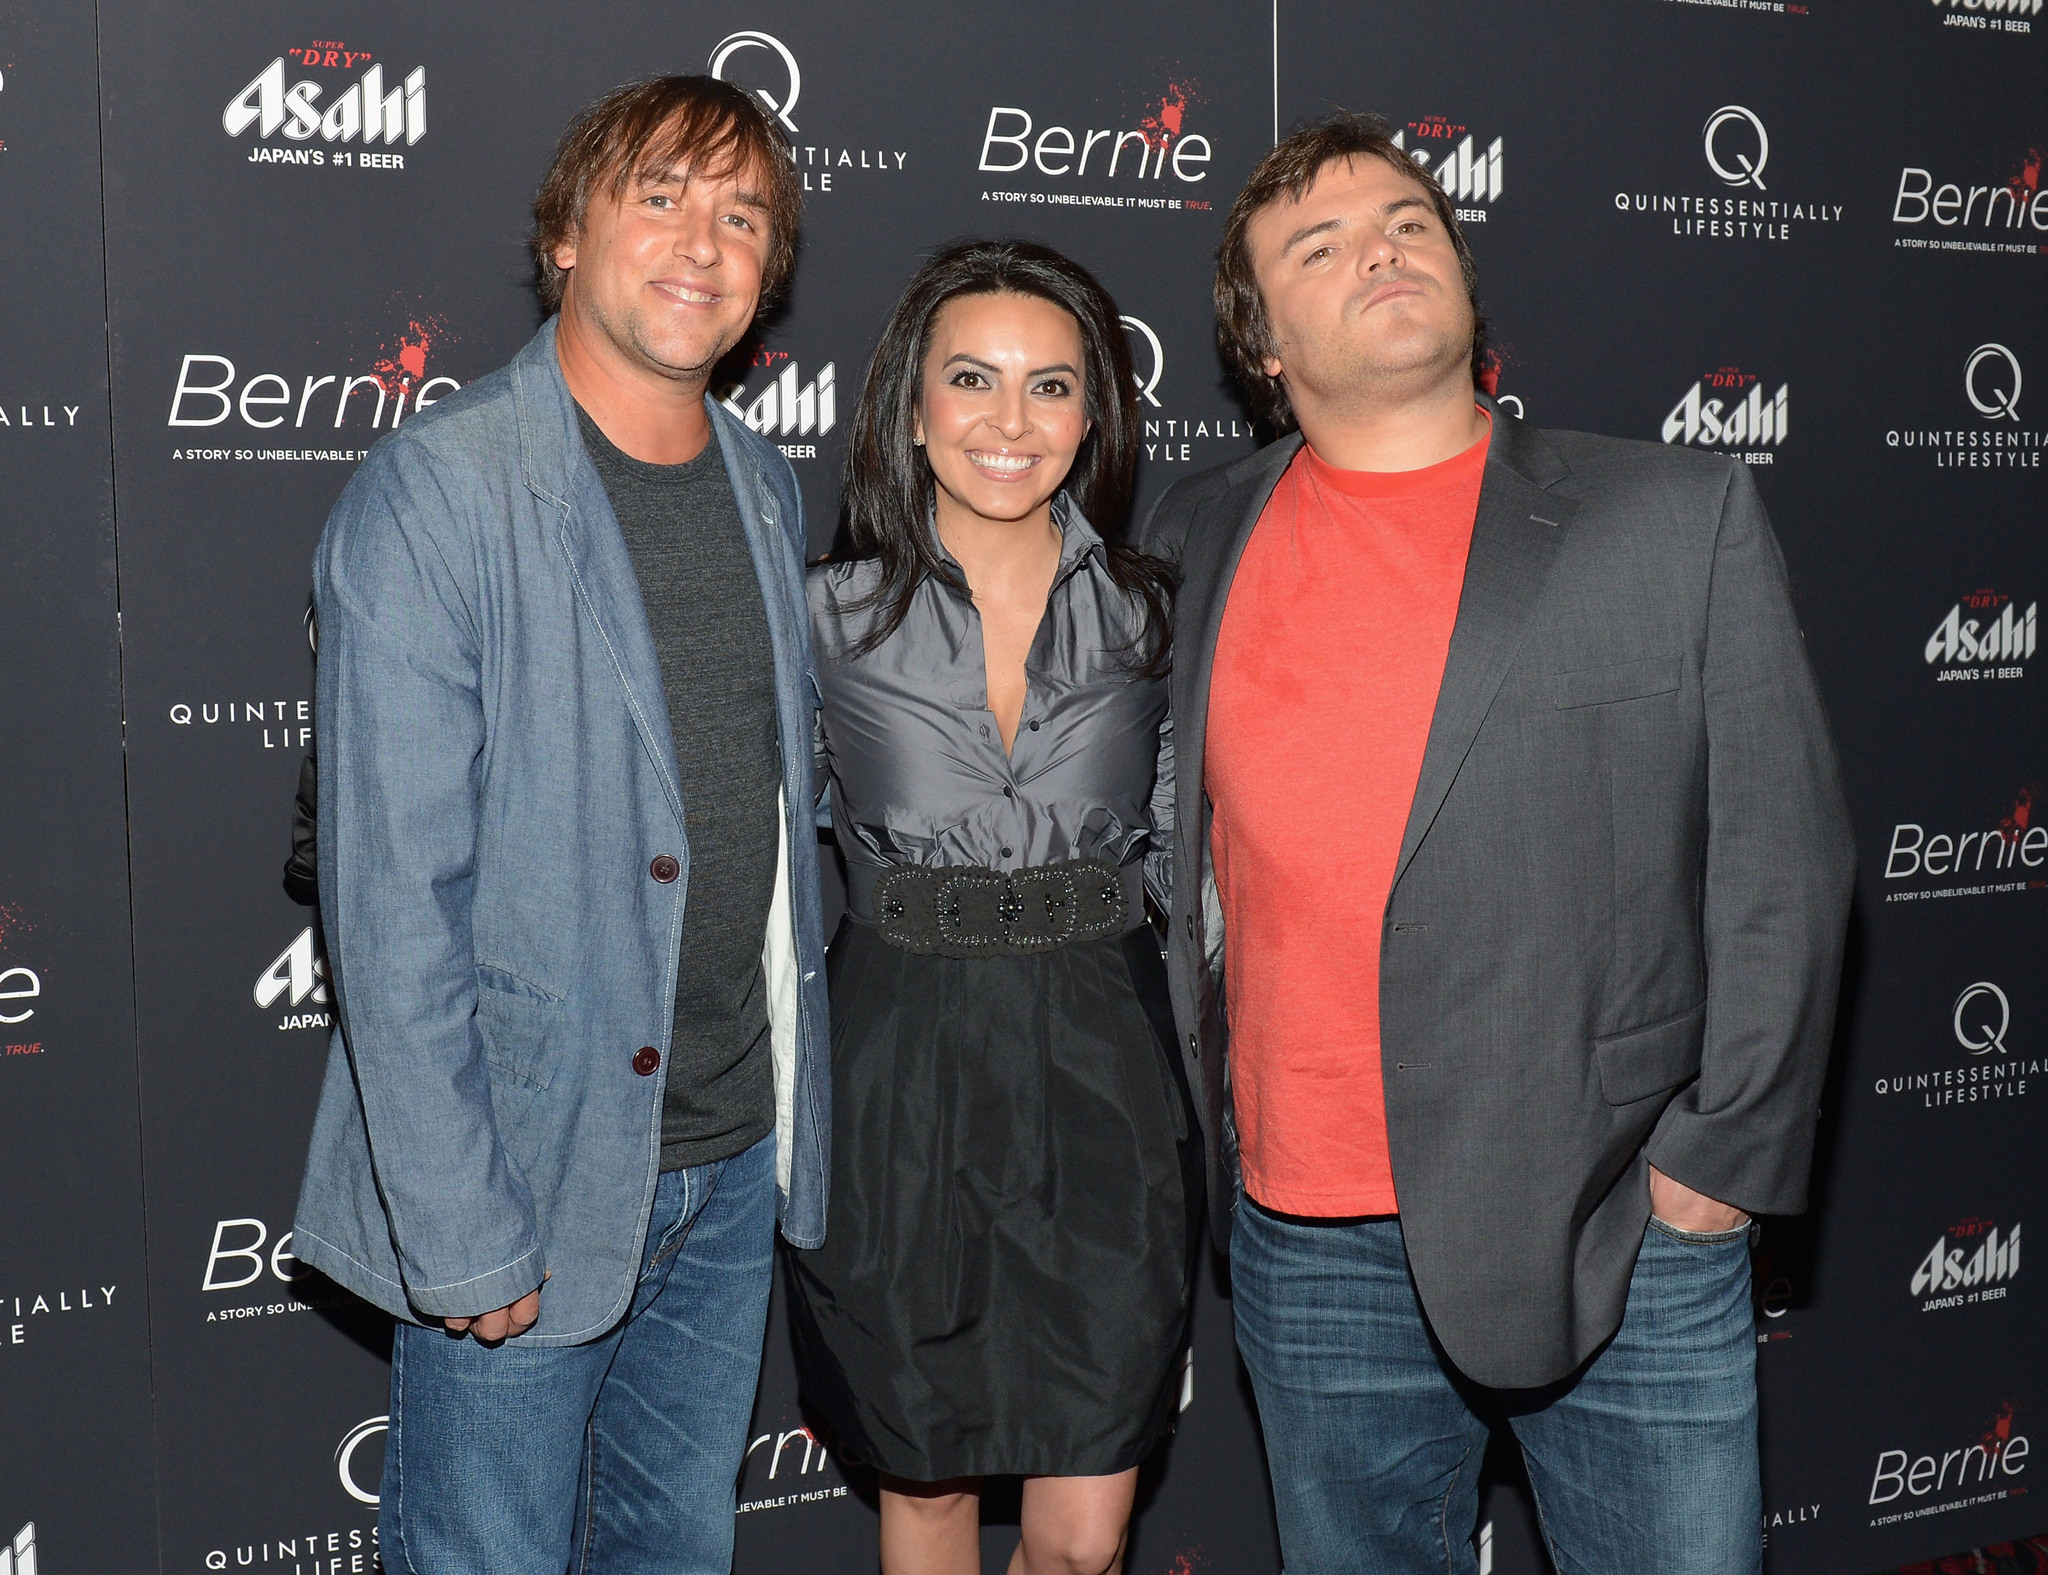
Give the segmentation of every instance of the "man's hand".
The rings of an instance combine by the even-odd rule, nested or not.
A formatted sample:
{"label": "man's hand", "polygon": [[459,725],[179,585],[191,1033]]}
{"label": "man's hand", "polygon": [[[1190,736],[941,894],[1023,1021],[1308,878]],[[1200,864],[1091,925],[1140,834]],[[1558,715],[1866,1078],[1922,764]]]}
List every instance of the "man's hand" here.
{"label": "man's hand", "polygon": [[1733,1206],[1719,1202],[1668,1176],[1651,1165],[1650,1180],[1652,1211],[1656,1218],[1678,1230],[1702,1234],[1730,1231],[1748,1223],[1750,1217]]}
{"label": "man's hand", "polygon": [[495,1345],[512,1336],[522,1334],[537,1321],[540,1301],[540,1286],[508,1306],[471,1317],[448,1317],[443,1320],[444,1326],[453,1338],[468,1333],[481,1344]]}

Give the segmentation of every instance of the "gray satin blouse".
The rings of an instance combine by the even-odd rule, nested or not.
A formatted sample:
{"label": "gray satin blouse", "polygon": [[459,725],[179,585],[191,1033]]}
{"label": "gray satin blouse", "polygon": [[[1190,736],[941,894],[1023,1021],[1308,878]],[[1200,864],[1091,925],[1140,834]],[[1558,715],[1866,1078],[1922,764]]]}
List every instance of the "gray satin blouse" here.
{"label": "gray satin blouse", "polygon": [[1141,627],[1142,604],[1119,589],[1108,574],[1102,539],[1062,493],[1053,508],[1065,542],[1045,613],[1026,660],[1026,696],[1012,754],[1007,756],[987,696],[981,621],[969,595],[929,578],[917,588],[906,621],[879,649],[858,657],[848,654],[881,612],[853,608],[880,576],[873,561],[826,564],[809,570],[808,593],[823,704],[818,727],[818,782],[831,785],[831,822],[848,868],[849,904],[857,919],[872,920],[873,884],[892,866],[975,867],[1009,870],[1080,858],[1102,858],[1125,869],[1132,914],[1142,914],[1137,882],[1155,833],[1163,846],[1172,816],[1172,745],[1166,679],[1133,676],[1129,646]]}

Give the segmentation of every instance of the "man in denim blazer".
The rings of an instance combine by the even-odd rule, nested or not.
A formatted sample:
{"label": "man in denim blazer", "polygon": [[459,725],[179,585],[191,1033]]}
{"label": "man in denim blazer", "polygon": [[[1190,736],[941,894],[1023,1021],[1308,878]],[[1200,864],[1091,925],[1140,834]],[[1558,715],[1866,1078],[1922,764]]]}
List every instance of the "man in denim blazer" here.
{"label": "man in denim blazer", "polygon": [[[741,91],[703,77],[661,79],[609,94],[570,127],[536,208],[544,290],[561,308],[509,365],[416,416],[376,446],[333,511],[317,555],[320,890],[340,1011],[294,1231],[299,1257],[398,1317],[379,1540],[387,1569],[410,1571],[728,1571],[734,1495],[765,1330],[775,1218],[792,1244],[815,1247],[825,1234],[830,1089],[810,757],[815,698],[803,581],[802,504],[787,461],[704,394],[711,369],[789,276],[799,194],[771,118]],[[578,419],[579,405],[611,445],[651,468],[720,455],[739,518],[731,553],[759,579],[779,758],[773,890],[759,951],[772,1063],[772,1135],[714,1163],[662,1169],[664,1096],[690,890],[692,822],[653,627],[670,614],[643,585]]]}

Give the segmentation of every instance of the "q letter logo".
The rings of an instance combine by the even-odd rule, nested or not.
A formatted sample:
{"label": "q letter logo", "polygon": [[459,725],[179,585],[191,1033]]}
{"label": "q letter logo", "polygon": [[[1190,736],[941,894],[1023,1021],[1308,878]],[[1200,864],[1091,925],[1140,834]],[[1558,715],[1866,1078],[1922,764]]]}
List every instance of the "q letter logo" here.
{"label": "q letter logo", "polygon": [[748,48],[767,49],[779,56],[785,68],[788,86],[780,102],[762,87],[753,90],[790,133],[799,131],[791,116],[800,94],[801,76],[797,61],[786,45],[772,35],[756,30],[743,30],[730,35],[720,42],[711,55],[707,69],[712,78],[723,81],[727,65],[733,55]]}
{"label": "q letter logo", "polygon": [[[1740,106],[1730,105],[1717,110],[1706,123],[1704,130],[1704,146],[1706,159],[1713,172],[1725,183],[1731,186],[1753,185],[1759,191],[1766,189],[1762,176],[1769,154],[1768,136],[1760,119],[1752,111]],[[1755,146],[1754,156],[1737,150],[1733,155],[1737,169],[1728,168],[1717,146],[1717,140],[1724,128],[1735,122],[1744,123],[1752,130]]]}
{"label": "q letter logo", "polygon": [[356,1425],[344,1438],[337,1449],[335,1457],[340,1485],[350,1498],[365,1505],[377,1506],[380,1501],[378,1492],[364,1490],[357,1482],[353,1468],[353,1458],[358,1447],[371,1437],[388,1430],[389,1416],[375,1416]]}
{"label": "q letter logo", "polygon": [[1953,1013],[1953,1029],[1958,1042],[1973,1055],[1982,1055],[1995,1048],[2002,1055],[2009,1053],[2003,1041],[2010,1022],[2010,1010],[2007,998],[1997,984],[1980,982],[1969,986],[1958,998]]}
{"label": "q letter logo", "polygon": [[[1988,420],[2007,419],[2018,423],[2017,404],[2022,385],[2022,371],[2016,355],[2004,345],[1988,342],[1973,351],[1965,366],[1965,392],[1972,406]],[[1979,371],[1987,361],[1994,362],[2003,360],[2009,377],[1987,379],[1992,385],[1987,391],[1979,387]],[[2009,388],[1998,388],[1998,382],[2009,382]]]}
{"label": "q letter logo", "polygon": [[1134,355],[1134,377],[1140,397],[1156,409],[1160,404],[1155,392],[1163,372],[1163,351],[1160,340],[1147,323],[1136,317],[1126,314],[1120,320],[1128,332],[1144,342],[1150,353],[1150,373],[1139,370]]}

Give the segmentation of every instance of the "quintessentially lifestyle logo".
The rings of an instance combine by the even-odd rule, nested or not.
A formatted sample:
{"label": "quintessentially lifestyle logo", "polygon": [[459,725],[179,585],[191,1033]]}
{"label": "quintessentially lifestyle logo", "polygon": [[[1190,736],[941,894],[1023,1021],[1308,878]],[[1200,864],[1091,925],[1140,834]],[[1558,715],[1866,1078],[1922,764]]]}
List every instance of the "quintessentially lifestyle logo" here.
{"label": "quintessentially lifestyle logo", "polygon": [[387,1434],[389,1423],[388,1414],[369,1418],[357,1424],[343,1437],[335,1452],[335,1464],[340,1486],[348,1497],[363,1505],[376,1506],[380,1503],[379,1490],[381,1483],[381,1444],[377,1450],[378,1461],[374,1464],[367,1454],[358,1459],[366,1444]]}
{"label": "quintessentially lifestyle logo", "polygon": [[78,1284],[49,1288],[0,1291],[0,1350],[27,1346],[32,1335],[51,1326],[42,1319],[66,1319],[68,1314],[105,1311],[113,1308],[119,1285]]}
{"label": "quintessentially lifestyle logo", "polygon": [[845,135],[806,142],[794,114],[803,89],[803,74],[796,53],[781,38],[760,30],[746,29],[727,34],[712,50],[705,67],[710,76],[751,90],[775,117],[789,141],[792,161],[799,170],[805,192],[832,193],[848,190],[848,182],[863,179],[862,173],[902,174],[906,168],[910,150],[858,144]]}
{"label": "quintessentially lifestyle logo", "polygon": [[2048,188],[2042,187],[2042,147],[2032,146],[2016,159],[2003,181],[1955,181],[1929,167],[1906,165],[1901,168],[1891,213],[1892,223],[1908,231],[1895,237],[1895,247],[2026,255],[2048,254]]}
{"label": "quintessentially lifestyle logo", "polygon": [[1766,393],[1764,380],[1757,374],[1735,366],[1721,366],[1697,379],[1665,416],[1659,433],[1664,443],[1723,449],[1753,465],[1773,463],[1775,449],[1786,439],[1789,416],[1789,384],[1780,383],[1774,393]]}
{"label": "quintessentially lifestyle logo", "polygon": [[2024,678],[2024,663],[2034,657],[2038,636],[2038,601],[2031,601],[2021,610],[2013,596],[1990,588],[1979,588],[1954,603],[1924,643],[1923,654],[1938,682],[1967,682]]}
{"label": "quintessentially lifestyle logo", "polygon": [[1868,1501],[1871,1507],[1900,1503],[1899,1510],[1872,1518],[1873,1527],[1933,1513],[2003,1499],[2026,1490],[2016,1481],[2025,1471],[2030,1450],[2029,1438],[2017,1430],[2017,1405],[2007,1400],[1981,1436],[1922,1454],[1897,1448],[1880,1451]]}
{"label": "quintessentially lifestyle logo", "polygon": [[[462,386],[460,380],[436,369],[436,360],[455,339],[440,316],[418,315],[362,352],[355,366],[324,372],[250,371],[230,356],[214,350],[187,352],[181,358],[168,396],[167,428],[207,430],[210,438],[181,444],[171,457],[181,461],[278,460],[359,460],[368,442]],[[226,439],[240,446],[219,446]]]}
{"label": "quintessentially lifestyle logo", "polygon": [[1921,1311],[1928,1312],[2007,1299],[2009,1282],[2020,1271],[2022,1228],[2017,1223],[2002,1231],[1996,1223],[1973,1215],[1941,1234],[1915,1268],[1910,1283],[1910,1294],[1922,1301]]}
{"label": "quintessentially lifestyle logo", "polygon": [[[226,104],[221,123],[228,136],[237,140],[253,130],[256,138],[246,161],[253,163],[374,170],[404,170],[405,154],[386,150],[417,145],[427,133],[427,81],[424,66],[391,75],[373,53],[336,40],[317,40],[283,51]],[[296,70],[321,73],[287,84],[288,60]]]}
{"label": "quintessentially lifestyle logo", "polygon": [[2004,1040],[2011,1023],[2010,1002],[2002,988],[1991,981],[1979,981],[1966,987],[1957,998],[1952,1013],[1952,1025],[1956,1041],[1972,1056],[1983,1056],[1995,1050],[2001,1056],[2009,1054]]}
{"label": "quintessentially lifestyle logo", "polygon": [[1980,979],[1963,987],[1949,1009],[1947,1026],[1961,1054],[1949,1049],[1930,1070],[1878,1076],[1873,1089],[1880,1097],[1919,1093],[1923,1109],[2001,1101],[2026,1097],[2032,1082],[2048,1069],[2048,1062],[2008,1044],[2015,1019],[2011,1000],[2001,983]]}
{"label": "quintessentially lifestyle logo", "polygon": [[27,435],[40,433],[46,430],[77,431],[82,404],[50,403],[39,399],[0,403],[0,433]]}
{"label": "quintessentially lifestyle logo", "polygon": [[1126,121],[1108,126],[1068,125],[1043,106],[992,105],[985,123],[976,167],[979,172],[1017,177],[1027,184],[1024,190],[983,190],[983,202],[1208,212],[1214,204],[1203,186],[1215,151],[1207,135],[1188,126],[1202,98],[1196,83],[1177,80],[1156,96],[1132,108]]}
{"label": "quintessentially lifestyle logo", "polygon": [[1460,224],[1487,222],[1489,205],[1499,200],[1504,189],[1505,137],[1496,136],[1482,146],[1468,126],[1437,115],[1406,122],[1391,139],[1418,163],[1430,169],[1454,205]]}
{"label": "quintessentially lifestyle logo", "polygon": [[2019,354],[2003,343],[1987,342],[1974,347],[1963,360],[1960,380],[1962,401],[1936,420],[1968,420],[1962,410],[1974,412],[1978,423],[1961,426],[1931,425],[1887,429],[1885,440],[1888,447],[1930,452],[1937,468],[2040,470],[2042,451],[2048,447],[2048,432],[2022,426],[2019,403],[2026,383]]}
{"label": "quintessentially lifestyle logo", "polygon": [[[1227,409],[1204,414],[1170,402],[1176,386],[1166,379],[1167,362],[1163,344],[1156,330],[1144,319],[1127,313],[1120,317],[1130,346],[1140,414],[1144,424],[1143,455],[1146,460],[1166,464],[1211,464],[1235,451],[1218,449],[1215,443],[1247,444],[1255,438],[1252,422]],[[1163,383],[1168,397],[1161,397]]]}
{"label": "quintessentially lifestyle logo", "polygon": [[786,459],[817,459],[817,440],[826,437],[837,427],[836,362],[828,361],[807,381],[797,360],[788,352],[758,346],[750,360],[748,377],[718,391],[721,403],[752,430],[777,443]]}
{"label": "quintessentially lifestyle logo", "polygon": [[[1716,110],[1707,119],[1703,135],[1705,156],[1709,169],[1730,187],[1750,187],[1759,192],[1767,190],[1762,176],[1769,157],[1769,137],[1763,122],[1753,111],[1738,105],[1727,105]],[[1729,132],[1727,148],[1719,145],[1724,132]]]}
{"label": "quintessentially lifestyle logo", "polygon": [[1766,180],[1773,152],[1771,135],[1762,116],[1750,107],[1729,102],[1706,113],[1698,142],[1703,173],[1718,183],[1718,191],[1617,191],[1612,201],[1617,211],[1668,219],[1673,237],[1758,242],[1786,242],[1842,221],[1845,206],[1795,183],[1789,187],[1774,174]]}
{"label": "quintessentially lifestyle logo", "polygon": [[289,1009],[276,1025],[280,1031],[332,1027],[327,959],[316,948],[312,926],[306,926],[257,978],[252,993],[256,1007],[268,1011],[283,1002]]}
{"label": "quintessentially lifestyle logo", "polygon": [[33,1521],[24,1524],[10,1541],[0,1547],[0,1575],[39,1575],[36,1546],[36,1527]]}

